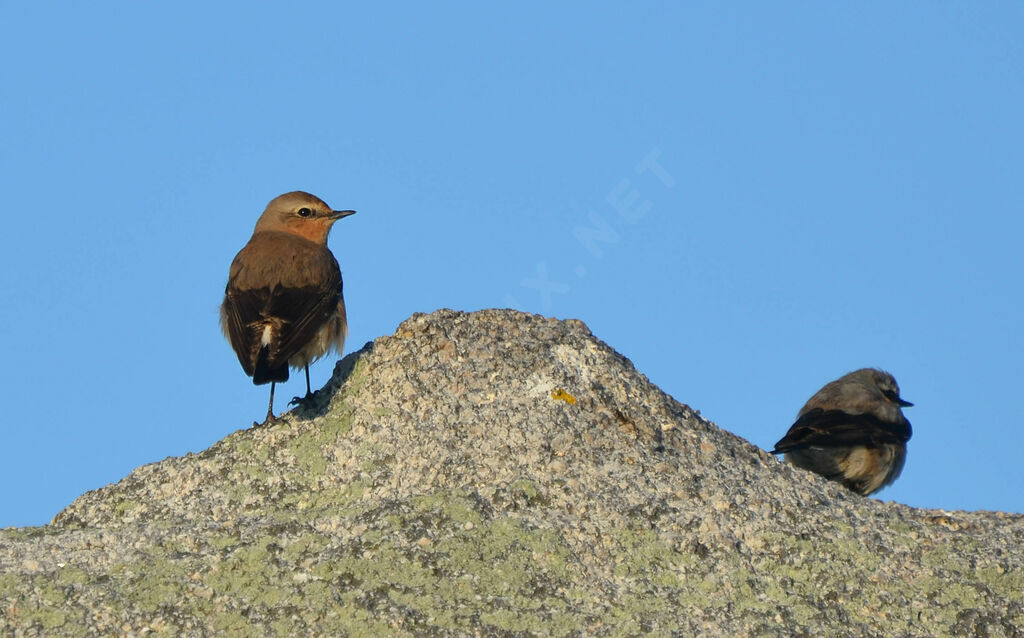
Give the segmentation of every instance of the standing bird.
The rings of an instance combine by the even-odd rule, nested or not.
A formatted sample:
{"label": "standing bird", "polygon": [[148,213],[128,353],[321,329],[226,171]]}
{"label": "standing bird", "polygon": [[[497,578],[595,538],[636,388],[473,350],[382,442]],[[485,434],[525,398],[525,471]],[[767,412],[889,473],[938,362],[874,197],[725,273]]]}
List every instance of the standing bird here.
{"label": "standing bird", "polygon": [[265,423],[273,421],[274,384],[289,380],[289,367],[305,369],[308,399],[311,395],[308,365],[333,350],[341,354],[347,333],[347,318],[342,292],[343,284],[339,265],[327,246],[327,238],[333,223],[356,212],[351,210],[334,211],[320,199],[306,192],[294,191],[272,199],[257,222],[251,239],[234,258],[220,311],[221,328],[234,350],[243,369],[256,385],[271,383],[270,401]]}
{"label": "standing bird", "polygon": [[771,452],[775,454],[784,453],[786,460],[796,466],[819,474],[830,480],[837,481],[861,495],[869,495],[890,484],[900,475],[906,458],[906,443],[912,436],[912,427],[900,408],[914,405],[900,397],[899,387],[891,374],[877,369],[865,368],[850,373],[826,385],[810,398],[800,411],[796,421]]}

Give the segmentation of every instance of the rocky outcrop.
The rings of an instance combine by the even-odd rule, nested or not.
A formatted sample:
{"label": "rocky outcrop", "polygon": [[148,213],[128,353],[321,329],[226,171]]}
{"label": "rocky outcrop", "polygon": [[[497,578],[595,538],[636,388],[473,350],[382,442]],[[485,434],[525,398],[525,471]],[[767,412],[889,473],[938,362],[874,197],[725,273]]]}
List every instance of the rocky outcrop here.
{"label": "rocky outcrop", "polygon": [[786,464],[714,425],[662,392],[578,321],[557,321],[511,311],[455,312],[446,310],[407,319],[395,332],[344,358],[318,397],[272,425],[235,432],[206,451],[141,467],[120,482],[80,497],[45,527],[0,530],[0,631],[15,635],[635,635],[1021,635],[1024,618],[1024,515],[922,510],[862,497]]}

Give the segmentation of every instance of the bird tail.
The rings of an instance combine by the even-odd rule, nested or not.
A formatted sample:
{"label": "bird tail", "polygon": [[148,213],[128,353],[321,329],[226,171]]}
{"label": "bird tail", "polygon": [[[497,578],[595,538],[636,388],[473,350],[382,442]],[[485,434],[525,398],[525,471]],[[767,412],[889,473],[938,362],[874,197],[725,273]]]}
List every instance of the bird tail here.
{"label": "bird tail", "polygon": [[287,361],[280,365],[272,368],[269,364],[269,346],[264,346],[259,349],[252,379],[255,385],[260,385],[272,382],[283,382],[288,380],[289,376],[289,371]]}

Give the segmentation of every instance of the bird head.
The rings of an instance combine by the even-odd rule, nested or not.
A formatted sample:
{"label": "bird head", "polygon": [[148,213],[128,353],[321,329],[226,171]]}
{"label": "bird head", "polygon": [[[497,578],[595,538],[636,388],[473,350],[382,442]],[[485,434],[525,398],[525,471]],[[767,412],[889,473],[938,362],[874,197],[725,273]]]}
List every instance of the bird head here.
{"label": "bird head", "polygon": [[900,390],[897,383],[892,375],[881,370],[871,369],[871,376],[876,388],[879,390],[887,402],[892,403],[900,407],[912,407],[912,403],[901,398],[900,394]]}
{"label": "bird head", "polygon": [[898,385],[893,376],[882,370],[871,368],[864,368],[852,372],[829,383],[812,396],[800,411],[802,415],[817,407],[823,410],[840,410],[852,414],[872,414],[887,422],[902,422],[905,418],[900,408],[914,405],[900,397]]}
{"label": "bird head", "polygon": [[270,201],[256,224],[255,232],[266,231],[286,232],[300,236],[317,243],[326,244],[328,234],[335,221],[356,213],[352,210],[333,210],[324,201],[309,193],[301,191],[293,191],[279,196]]}

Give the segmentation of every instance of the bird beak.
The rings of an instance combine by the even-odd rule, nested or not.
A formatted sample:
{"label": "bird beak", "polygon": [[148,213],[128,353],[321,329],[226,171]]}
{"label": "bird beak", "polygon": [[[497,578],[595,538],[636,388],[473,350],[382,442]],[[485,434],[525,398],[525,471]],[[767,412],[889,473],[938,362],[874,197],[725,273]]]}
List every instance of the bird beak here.
{"label": "bird beak", "polygon": [[352,215],[357,212],[353,210],[337,210],[332,212],[327,216],[331,219],[336,220]]}
{"label": "bird beak", "polygon": [[902,399],[898,399],[898,401],[897,402],[899,406],[904,407],[913,407],[914,404],[908,401],[906,401]]}

